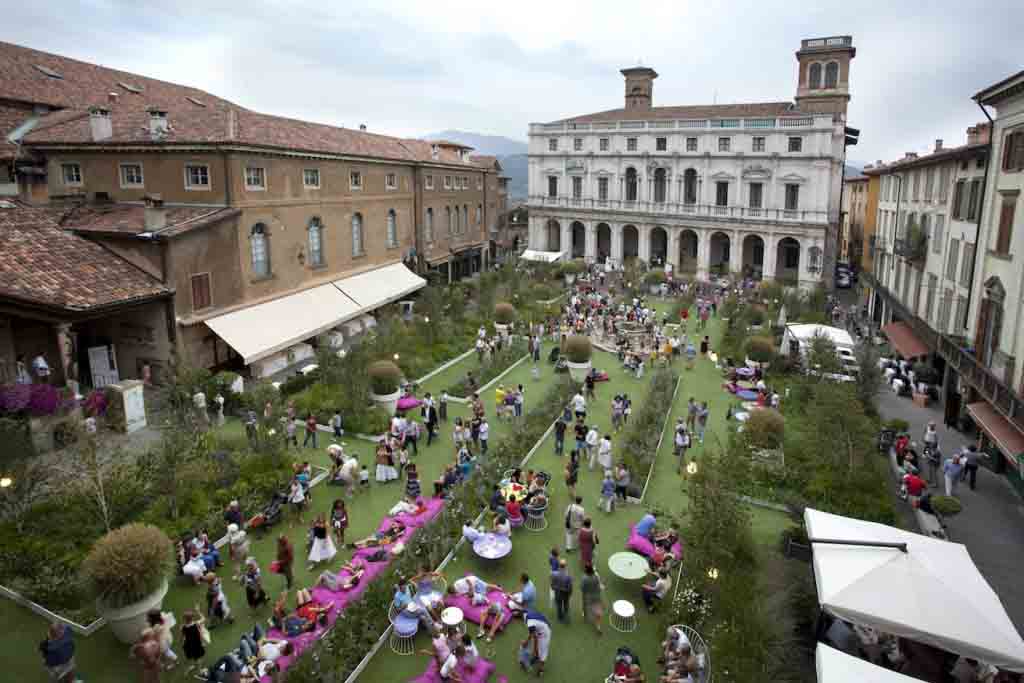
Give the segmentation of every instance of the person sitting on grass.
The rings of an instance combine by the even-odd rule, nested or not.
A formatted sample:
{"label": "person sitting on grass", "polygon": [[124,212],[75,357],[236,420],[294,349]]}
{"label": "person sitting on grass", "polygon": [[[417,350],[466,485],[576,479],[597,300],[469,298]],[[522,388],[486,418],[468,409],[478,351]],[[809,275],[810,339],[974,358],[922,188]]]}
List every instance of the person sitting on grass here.
{"label": "person sitting on grass", "polygon": [[666,568],[660,568],[657,573],[649,573],[649,575],[657,577],[653,584],[649,583],[642,584],[642,598],[650,613],[655,611],[656,603],[664,599],[671,587],[672,581]]}
{"label": "person sitting on grass", "polygon": [[448,491],[457,481],[458,477],[455,465],[449,463],[443,473],[438,479],[434,481],[434,493],[435,497],[442,498],[446,496]]}
{"label": "person sitting on grass", "polygon": [[511,536],[511,525],[508,519],[505,515],[499,515],[495,517],[492,528],[493,533],[500,536],[509,537]]}
{"label": "person sitting on grass", "polygon": [[499,601],[489,602],[487,609],[481,614],[480,621],[480,626],[477,638],[485,638],[487,643],[492,643],[496,634],[501,628],[506,618],[506,610]]}
{"label": "person sitting on grass", "polygon": [[652,535],[652,540],[654,545],[663,549],[668,552],[672,552],[672,548],[679,540],[679,531],[673,523],[666,531],[662,532],[655,531]]}
{"label": "person sitting on grass", "polygon": [[393,544],[399,540],[406,530],[406,525],[399,521],[394,520],[384,532],[376,532],[370,536],[356,541],[349,546],[354,549],[360,549],[370,547],[376,547]]}

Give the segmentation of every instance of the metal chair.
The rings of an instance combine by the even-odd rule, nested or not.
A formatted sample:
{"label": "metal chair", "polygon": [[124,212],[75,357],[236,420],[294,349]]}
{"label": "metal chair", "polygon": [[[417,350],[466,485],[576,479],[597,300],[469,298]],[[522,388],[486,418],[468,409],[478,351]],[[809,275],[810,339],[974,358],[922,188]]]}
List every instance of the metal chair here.
{"label": "metal chair", "polygon": [[[394,626],[398,617],[404,610],[398,608],[393,599],[389,605],[388,616],[389,622]],[[415,584],[410,583],[410,589],[414,598],[417,591]]]}
{"label": "metal chair", "polygon": [[401,612],[393,623],[393,627],[389,639],[389,647],[395,654],[403,656],[411,655],[415,653],[415,645],[414,641],[419,629],[419,621],[418,617]]}
{"label": "metal chair", "polygon": [[548,522],[546,518],[546,512],[548,508],[548,504],[546,500],[541,505],[530,505],[525,508],[526,515],[525,520],[525,529],[532,531],[542,531],[548,527]]}
{"label": "metal chair", "polygon": [[692,655],[697,659],[699,668],[697,674],[693,679],[699,683],[711,683],[712,679],[712,673],[710,649],[700,634],[690,627],[685,625],[678,624],[669,627],[675,629],[679,629],[686,637],[690,643]]}
{"label": "metal chair", "polygon": [[613,603],[610,618],[610,624],[613,629],[623,633],[630,633],[636,630],[637,626],[636,610],[633,604],[626,600],[618,600]]}

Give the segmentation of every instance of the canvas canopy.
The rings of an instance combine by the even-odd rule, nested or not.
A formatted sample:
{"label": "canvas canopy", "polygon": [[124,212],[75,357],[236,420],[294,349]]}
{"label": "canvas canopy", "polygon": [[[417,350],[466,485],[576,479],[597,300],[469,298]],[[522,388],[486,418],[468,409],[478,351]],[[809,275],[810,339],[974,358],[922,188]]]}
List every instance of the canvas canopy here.
{"label": "canvas canopy", "polygon": [[536,261],[548,263],[554,262],[560,259],[564,254],[564,252],[554,251],[543,251],[527,249],[520,255],[520,259],[531,261]]}
{"label": "canvas canopy", "polygon": [[792,338],[799,340],[803,344],[808,343],[816,336],[820,335],[829,338],[835,346],[853,348],[855,343],[851,335],[845,330],[827,325],[807,323],[797,324],[792,323],[785,326],[786,330]]}
{"label": "canvas canopy", "polygon": [[920,683],[917,679],[889,670],[857,657],[845,653],[822,643],[818,643],[816,651],[816,666],[818,683]]}
{"label": "canvas canopy", "polygon": [[[928,644],[949,652],[985,661],[1003,669],[1024,672],[1024,642],[1010,620],[1001,602],[974,564],[965,546],[879,524],[835,515],[807,508],[804,515],[813,550],[813,563],[819,603],[823,610],[839,618],[876,628],[880,631]],[[828,539],[906,544],[906,553],[896,548],[819,543],[815,539]]]}

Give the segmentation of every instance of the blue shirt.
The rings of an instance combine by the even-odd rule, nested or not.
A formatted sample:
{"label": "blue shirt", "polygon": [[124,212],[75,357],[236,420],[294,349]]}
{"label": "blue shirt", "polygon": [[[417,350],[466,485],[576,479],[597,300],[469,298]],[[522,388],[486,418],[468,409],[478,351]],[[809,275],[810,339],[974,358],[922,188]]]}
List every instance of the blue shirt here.
{"label": "blue shirt", "polygon": [[655,526],[656,522],[655,516],[649,513],[643,516],[636,526],[636,530],[637,534],[645,538],[649,537],[651,532]]}
{"label": "blue shirt", "polygon": [[602,496],[610,496],[614,495],[614,490],[615,486],[613,480],[607,479],[602,481],[601,492]]}
{"label": "blue shirt", "polygon": [[412,596],[407,587],[405,590],[400,589],[396,590],[394,597],[394,605],[400,609],[405,609],[412,601]]}
{"label": "blue shirt", "polygon": [[536,601],[536,590],[532,581],[528,581],[524,586],[521,592],[522,596],[522,601],[529,611],[533,609]]}

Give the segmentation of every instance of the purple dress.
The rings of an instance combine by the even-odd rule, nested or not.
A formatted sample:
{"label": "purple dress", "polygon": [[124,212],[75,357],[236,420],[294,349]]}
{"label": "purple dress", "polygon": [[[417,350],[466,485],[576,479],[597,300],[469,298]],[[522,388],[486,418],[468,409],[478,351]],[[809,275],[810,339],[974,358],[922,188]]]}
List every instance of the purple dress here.
{"label": "purple dress", "polygon": [[578,533],[578,541],[581,560],[584,566],[588,565],[593,566],[593,556],[596,543],[596,534],[592,528],[581,528]]}

